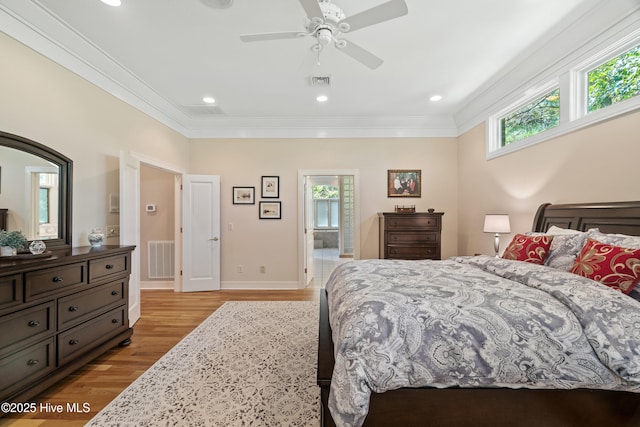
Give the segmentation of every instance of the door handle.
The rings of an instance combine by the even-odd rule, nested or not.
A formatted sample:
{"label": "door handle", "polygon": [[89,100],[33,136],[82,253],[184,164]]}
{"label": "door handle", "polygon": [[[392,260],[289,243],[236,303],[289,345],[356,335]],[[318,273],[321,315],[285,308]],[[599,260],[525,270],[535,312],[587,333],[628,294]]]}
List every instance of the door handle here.
{"label": "door handle", "polygon": [[218,237],[214,237],[209,240],[217,241],[220,239]]}

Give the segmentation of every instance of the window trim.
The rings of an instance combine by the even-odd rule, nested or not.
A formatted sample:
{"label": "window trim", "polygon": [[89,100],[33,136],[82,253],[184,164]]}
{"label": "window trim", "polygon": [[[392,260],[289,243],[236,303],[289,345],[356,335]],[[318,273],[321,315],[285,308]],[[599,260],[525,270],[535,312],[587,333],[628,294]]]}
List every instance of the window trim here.
{"label": "window trim", "polygon": [[[631,49],[636,46],[640,45],[640,30],[635,30],[580,62],[570,67],[570,69],[556,77],[526,91],[524,95],[488,118],[486,124],[486,159],[490,160],[537,144],[603,121],[609,120],[640,109],[640,94],[607,107],[590,112],[587,111],[588,97],[588,72]],[[553,88],[554,82],[560,89],[560,125],[502,147],[500,143],[500,119],[517,110]]]}
{"label": "window trim", "polygon": [[487,158],[491,158],[524,148],[533,144],[539,139],[541,134],[545,134],[558,128],[562,123],[562,107],[560,114],[560,123],[559,125],[536,134],[504,146],[501,145],[501,120],[508,115],[516,111],[553,90],[560,89],[560,101],[562,106],[563,93],[562,88],[559,83],[559,79],[556,78],[534,88],[527,90],[524,95],[495,114],[489,117],[487,125],[487,133],[486,137],[487,145]]}

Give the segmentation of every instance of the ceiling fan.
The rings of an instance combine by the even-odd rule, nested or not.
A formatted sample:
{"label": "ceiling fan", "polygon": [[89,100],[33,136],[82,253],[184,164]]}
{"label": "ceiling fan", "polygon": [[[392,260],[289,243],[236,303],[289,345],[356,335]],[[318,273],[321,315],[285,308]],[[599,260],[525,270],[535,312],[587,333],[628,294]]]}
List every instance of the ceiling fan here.
{"label": "ceiling fan", "polygon": [[372,53],[354,43],[338,37],[343,33],[348,33],[408,14],[408,9],[404,0],[392,0],[348,17],[344,13],[339,7],[328,0],[299,0],[307,16],[305,31],[291,31],[240,35],[241,41],[250,42],[298,38],[309,36],[315,37],[317,41],[311,49],[319,53],[327,45],[333,41],[337,49],[373,70],[378,68],[384,61]]}

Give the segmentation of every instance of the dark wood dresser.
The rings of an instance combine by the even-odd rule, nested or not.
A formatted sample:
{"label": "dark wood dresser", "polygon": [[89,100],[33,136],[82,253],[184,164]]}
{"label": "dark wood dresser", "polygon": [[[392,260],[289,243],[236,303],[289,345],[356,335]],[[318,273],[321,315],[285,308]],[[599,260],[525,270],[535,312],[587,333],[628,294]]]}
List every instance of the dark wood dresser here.
{"label": "dark wood dresser", "polygon": [[441,246],[442,212],[423,213],[419,212],[407,213],[384,212],[379,214],[380,238],[379,257],[387,259],[432,259],[437,260],[441,259]]}
{"label": "dark wood dresser", "polygon": [[128,313],[128,285],[131,268],[131,253],[134,246],[75,247],[46,259],[14,260],[7,256],[0,259],[0,401],[23,402],[37,394],[114,346],[128,344],[133,331],[129,326]]}

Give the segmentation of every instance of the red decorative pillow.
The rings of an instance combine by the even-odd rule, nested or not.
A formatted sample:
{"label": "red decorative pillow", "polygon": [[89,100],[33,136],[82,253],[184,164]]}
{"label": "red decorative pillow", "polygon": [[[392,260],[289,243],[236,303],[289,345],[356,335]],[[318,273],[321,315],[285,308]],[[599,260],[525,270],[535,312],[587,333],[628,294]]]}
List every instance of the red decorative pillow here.
{"label": "red decorative pillow", "polygon": [[627,294],[631,292],[636,284],[640,281],[640,249],[633,249],[620,247],[602,243],[593,239],[589,239],[577,257],[573,266],[571,272],[594,280]]}
{"label": "red decorative pillow", "polygon": [[508,259],[528,262],[536,264],[543,264],[549,252],[553,236],[547,235],[532,235],[516,234],[506,249],[502,256],[504,259]]}

